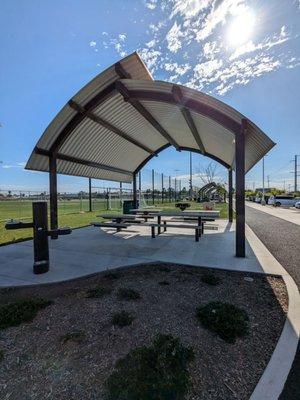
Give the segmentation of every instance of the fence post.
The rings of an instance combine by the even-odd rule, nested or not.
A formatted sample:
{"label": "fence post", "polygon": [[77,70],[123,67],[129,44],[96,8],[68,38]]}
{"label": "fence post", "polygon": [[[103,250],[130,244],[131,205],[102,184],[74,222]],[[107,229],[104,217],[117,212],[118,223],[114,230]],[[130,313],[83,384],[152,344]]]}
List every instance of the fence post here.
{"label": "fence post", "polygon": [[161,177],[161,201],[163,204],[164,200],[164,176],[162,172]]}
{"label": "fence post", "polygon": [[171,204],[171,178],[169,175],[169,201]]}
{"label": "fence post", "polygon": [[152,169],[152,201],[153,205],[155,204],[155,200],[154,187],[154,169]]}
{"label": "fence post", "polygon": [[139,209],[141,206],[142,195],[142,191],[141,176],[141,171],[139,171],[139,176],[138,174],[139,182]]}
{"label": "fence post", "polygon": [[120,208],[122,208],[122,182],[120,182],[119,196],[120,200]]}
{"label": "fence post", "polygon": [[89,212],[92,212],[92,189],[91,178],[89,178]]}

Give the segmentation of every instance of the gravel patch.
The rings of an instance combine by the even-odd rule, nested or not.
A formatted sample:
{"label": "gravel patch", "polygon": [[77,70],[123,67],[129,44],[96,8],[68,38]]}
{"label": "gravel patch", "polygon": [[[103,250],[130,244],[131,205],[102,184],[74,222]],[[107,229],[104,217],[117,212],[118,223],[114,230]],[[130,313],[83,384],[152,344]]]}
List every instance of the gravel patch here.
{"label": "gravel patch", "polygon": [[[105,400],[104,382],[113,370],[116,361],[138,346],[150,345],[158,333],[170,334],[181,339],[182,344],[193,347],[196,357],[189,367],[193,386],[185,400],[195,400],[248,399],[254,389],[272,354],[284,324],[287,308],[287,293],[282,279],[278,277],[267,277],[260,275],[214,270],[214,274],[220,279],[220,284],[213,286],[201,281],[202,275],[212,271],[208,269],[174,265],[153,264],[120,270],[118,280],[102,274],[66,283],[27,288],[0,290],[0,304],[27,298],[42,298],[55,301],[47,309],[41,310],[32,322],[0,331],[0,347],[4,352],[4,357],[0,365],[0,386],[1,398],[13,400],[25,399],[88,400]],[[211,301],[221,301],[231,303],[245,310],[248,314],[250,322],[250,331],[247,336],[237,339],[236,344],[229,344],[213,333],[203,328],[196,318],[196,308]],[[112,324],[112,315],[124,311],[135,317],[131,325],[120,328]],[[131,301],[120,299],[118,292],[121,287],[131,288],[141,294],[141,299]],[[99,286],[109,289],[102,298],[87,298],[87,291]],[[80,331],[82,340],[61,340],[62,337],[70,337]],[[254,281],[243,279],[250,276]]]}

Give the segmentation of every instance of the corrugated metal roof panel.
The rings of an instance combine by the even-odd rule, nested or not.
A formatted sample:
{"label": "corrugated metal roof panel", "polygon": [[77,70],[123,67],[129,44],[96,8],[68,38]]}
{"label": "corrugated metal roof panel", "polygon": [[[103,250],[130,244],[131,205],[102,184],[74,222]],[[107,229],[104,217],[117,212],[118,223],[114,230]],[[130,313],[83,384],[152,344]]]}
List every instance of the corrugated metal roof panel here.
{"label": "corrugated metal roof panel", "polygon": [[208,118],[196,113],[191,111],[191,114],[200,136],[206,151],[222,160],[229,165],[232,165],[233,160],[235,151],[234,140],[234,134],[223,127],[214,121]]}
{"label": "corrugated metal roof panel", "polygon": [[[137,147],[131,143],[89,119],[85,118],[74,131],[69,140],[65,142],[61,148],[60,152],[64,154],[69,155],[90,161],[92,161],[111,166],[132,171],[150,154],[145,151]],[[131,156],[127,157],[130,152]]]}
{"label": "corrugated metal roof panel", "polygon": [[[195,107],[189,111],[203,143],[206,151],[228,165],[234,166],[234,156],[235,152],[234,135],[231,130],[236,133],[244,116],[231,107],[212,97],[192,89],[166,82],[153,81],[149,72],[137,54],[135,53],[118,62],[122,65],[117,68],[113,65],[100,74],[74,96],[73,100],[81,106],[85,105],[97,95],[101,95],[101,91],[113,82],[119,79],[117,70],[123,70],[133,78],[120,80],[129,91],[135,91],[137,98],[144,92],[150,92],[152,99],[139,98],[139,102],[178,144],[181,147],[198,149],[199,148],[179,108],[174,103],[176,98],[170,95],[174,86],[179,87],[184,98],[195,100],[187,106]],[[132,178],[132,173],[149,158],[149,153],[141,148],[138,143],[133,144],[108,128],[104,128],[87,117],[73,118],[79,114],[67,104],[57,115],[47,128],[37,144],[41,149],[48,150],[61,133],[70,134],[63,136],[62,145],[58,150],[61,154],[74,157],[72,161],[58,160],[58,173],[129,182]],[[93,110],[94,114],[110,123],[125,134],[143,146],[156,151],[169,143],[159,132],[159,128],[147,121],[143,113],[136,110],[130,102],[125,102],[120,94],[114,91],[106,98],[102,98],[103,102]],[[257,162],[274,146],[273,141],[269,138],[254,124],[249,121],[246,137],[246,172]],[[33,170],[48,171],[48,157],[33,153],[25,167]],[[102,164],[101,169],[88,165],[86,161]],[[103,170],[104,165],[114,167],[113,171]],[[211,107],[212,111],[202,105]],[[123,173],[118,170],[128,171]],[[209,115],[204,115],[209,111]],[[64,129],[68,124],[68,129]]]}
{"label": "corrugated metal roof panel", "polygon": [[124,102],[123,97],[119,94],[110,98],[94,110],[95,114],[109,122],[119,129],[148,147],[153,150],[155,150],[167,143],[167,142],[155,128],[147,121],[145,119],[130,103]]}
{"label": "corrugated metal roof panel", "polygon": [[140,101],[152,115],[161,125],[178,144],[179,146],[184,147],[188,147],[196,149],[200,149],[196,142],[182,114],[180,109],[175,105],[165,103],[161,102],[147,101]]}

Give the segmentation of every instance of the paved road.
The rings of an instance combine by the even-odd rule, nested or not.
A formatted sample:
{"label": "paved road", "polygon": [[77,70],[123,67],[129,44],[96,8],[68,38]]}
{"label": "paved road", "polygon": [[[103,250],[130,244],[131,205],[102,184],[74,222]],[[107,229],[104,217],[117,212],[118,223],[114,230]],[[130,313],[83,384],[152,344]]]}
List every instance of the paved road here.
{"label": "paved road", "polygon": [[[246,222],[274,256],[289,273],[293,278],[300,289],[300,226],[284,220],[246,206]],[[279,400],[300,400],[300,343],[299,343],[296,357],[284,389]]]}

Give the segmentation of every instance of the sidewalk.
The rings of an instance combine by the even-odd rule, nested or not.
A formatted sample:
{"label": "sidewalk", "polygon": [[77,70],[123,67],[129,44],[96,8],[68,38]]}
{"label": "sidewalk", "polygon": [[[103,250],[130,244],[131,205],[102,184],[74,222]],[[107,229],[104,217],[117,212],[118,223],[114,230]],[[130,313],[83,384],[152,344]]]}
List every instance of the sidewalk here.
{"label": "sidewalk", "polygon": [[263,205],[252,202],[247,201],[246,206],[256,209],[256,210],[264,212],[271,215],[282,219],[300,226],[300,209],[296,209],[295,207],[289,208],[274,207],[269,205],[261,206]]}

